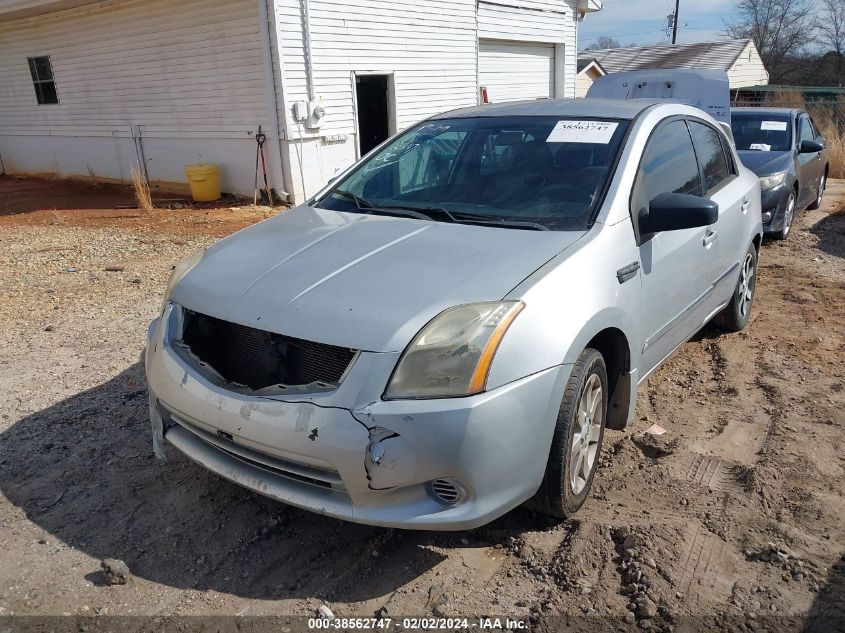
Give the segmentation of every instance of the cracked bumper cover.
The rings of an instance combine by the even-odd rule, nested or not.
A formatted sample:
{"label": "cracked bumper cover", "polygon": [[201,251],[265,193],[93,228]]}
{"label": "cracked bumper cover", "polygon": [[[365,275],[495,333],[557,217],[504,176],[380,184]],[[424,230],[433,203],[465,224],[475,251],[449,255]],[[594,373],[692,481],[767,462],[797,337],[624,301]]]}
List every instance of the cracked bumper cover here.
{"label": "cracked bumper cover", "polygon": [[[789,184],[783,184],[761,192],[761,207],[764,214],[764,221],[763,226],[764,232],[774,232],[783,229],[784,218],[788,196],[793,187]],[[765,221],[765,215],[768,212],[772,215]]]}
{"label": "cracked bumper cover", "polygon": [[[467,529],[485,524],[532,496],[542,479],[562,391],[569,372],[569,366],[554,367],[489,392],[466,398],[372,402],[356,409],[306,401],[282,401],[277,398],[248,396],[220,388],[192,370],[167,343],[156,321],[150,327],[146,358],[154,452],[162,458],[170,445],[223,478],[280,501],[326,515],[360,523],[416,529]],[[466,498],[455,506],[445,505],[429,494],[428,483],[439,478],[457,479],[466,489]],[[315,473],[331,485],[298,476],[284,476],[256,461],[288,464],[295,472]],[[230,445],[235,451],[220,450]]]}

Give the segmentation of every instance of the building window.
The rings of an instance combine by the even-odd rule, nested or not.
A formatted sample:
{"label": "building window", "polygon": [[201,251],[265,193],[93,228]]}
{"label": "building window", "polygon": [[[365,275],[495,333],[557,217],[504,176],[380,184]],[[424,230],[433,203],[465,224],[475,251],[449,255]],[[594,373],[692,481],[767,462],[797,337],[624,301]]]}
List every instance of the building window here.
{"label": "building window", "polygon": [[54,80],[52,66],[49,56],[29,57],[28,62],[36,94],[38,104],[58,104],[59,101]]}

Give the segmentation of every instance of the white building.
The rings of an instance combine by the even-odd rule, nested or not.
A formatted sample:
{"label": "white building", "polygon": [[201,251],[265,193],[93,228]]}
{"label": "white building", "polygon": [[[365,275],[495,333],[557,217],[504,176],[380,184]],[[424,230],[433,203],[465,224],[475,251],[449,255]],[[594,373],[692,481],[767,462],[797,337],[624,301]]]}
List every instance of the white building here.
{"label": "white building", "polygon": [[752,40],[748,39],[703,42],[635,47],[584,50],[578,55],[582,62],[598,62],[606,73],[611,73],[640,70],[683,68],[724,70],[728,76],[731,89],[742,87],[768,84],[769,76],[758,50]]}
{"label": "white building", "polygon": [[579,55],[577,62],[577,68],[575,96],[581,98],[585,97],[593,82],[607,74],[606,70],[603,67],[597,60],[586,56]]}
{"label": "white building", "polygon": [[127,181],[130,168],[141,160],[153,183],[185,183],[184,165],[203,161],[220,165],[222,190],[246,194],[253,192],[258,125],[266,135],[265,152],[272,186],[300,201],[387,136],[435,113],[478,103],[484,93],[489,101],[575,96],[577,21],[602,6],[600,0],[361,0],[353,4],[333,0],[0,0],[0,159],[6,172],[88,176]]}

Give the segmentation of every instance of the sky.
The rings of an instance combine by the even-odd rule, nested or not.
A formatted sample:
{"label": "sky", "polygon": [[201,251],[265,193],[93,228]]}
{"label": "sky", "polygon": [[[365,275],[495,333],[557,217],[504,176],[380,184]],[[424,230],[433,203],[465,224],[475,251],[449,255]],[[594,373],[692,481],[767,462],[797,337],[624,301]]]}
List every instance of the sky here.
{"label": "sky", "polygon": [[[599,12],[588,14],[579,27],[579,48],[585,48],[596,38],[602,36],[613,36],[623,45],[634,43],[644,45],[669,42],[665,34],[667,18],[674,10],[674,0],[604,0],[604,8]],[[724,21],[732,16],[732,0],[680,0],[678,42],[710,41],[718,39]]]}

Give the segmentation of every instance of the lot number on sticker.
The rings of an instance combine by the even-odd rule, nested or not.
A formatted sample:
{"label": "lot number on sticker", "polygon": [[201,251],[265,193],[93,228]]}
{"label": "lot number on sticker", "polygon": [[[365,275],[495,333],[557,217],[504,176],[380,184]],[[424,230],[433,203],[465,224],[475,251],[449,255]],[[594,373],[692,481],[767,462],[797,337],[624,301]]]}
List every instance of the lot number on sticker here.
{"label": "lot number on sticker", "polygon": [[761,121],[761,130],[774,131],[787,131],[787,122],[783,121]]}
{"label": "lot number on sticker", "polygon": [[565,142],[574,143],[608,144],[618,126],[617,122],[582,120],[565,120],[557,123],[547,138],[548,143],[561,143]]}

